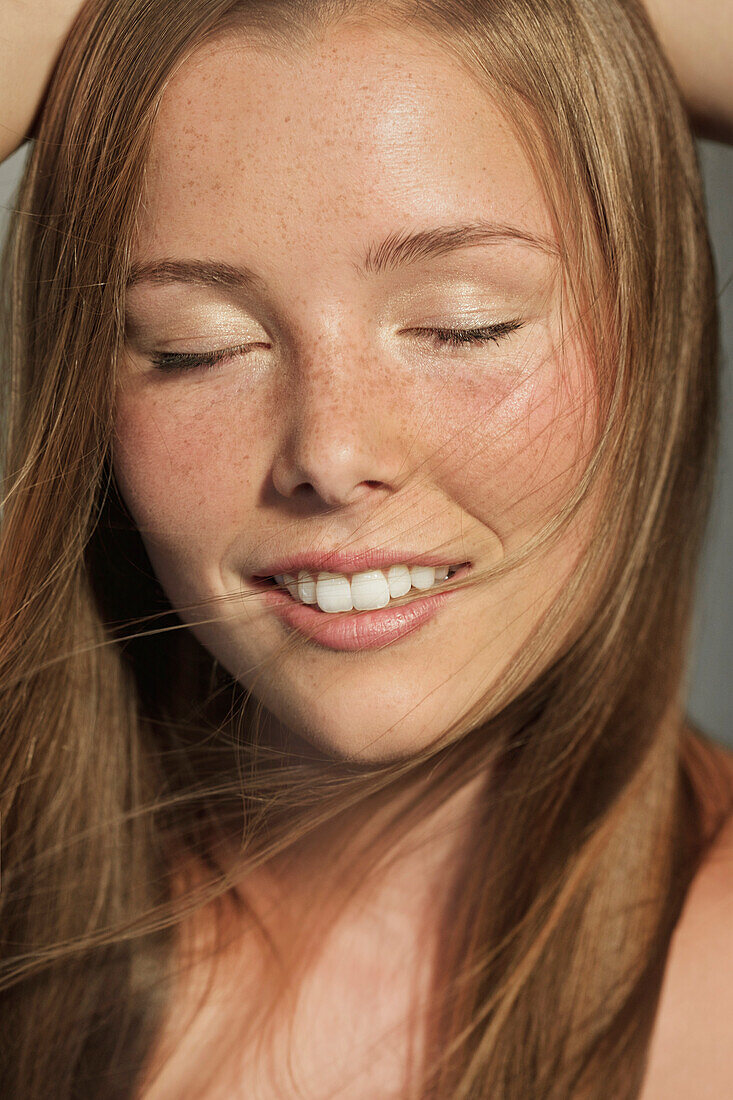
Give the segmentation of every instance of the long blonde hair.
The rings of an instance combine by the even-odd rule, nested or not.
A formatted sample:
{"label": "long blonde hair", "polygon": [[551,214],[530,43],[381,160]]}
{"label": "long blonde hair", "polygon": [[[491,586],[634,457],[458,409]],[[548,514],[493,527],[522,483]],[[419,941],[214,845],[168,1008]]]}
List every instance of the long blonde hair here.
{"label": "long blonde hair", "polygon": [[[718,418],[717,325],[714,284],[695,149],[680,99],[640,4],[631,0],[195,0],[95,0],[84,7],[59,61],[19,191],[4,258],[4,309],[0,660],[2,862],[0,999],[3,1007],[2,1076],[7,1096],[130,1098],[168,1010],[178,963],[176,932],[194,911],[232,898],[232,883],[360,802],[397,810],[351,866],[337,868],[343,895],[377,871],[401,836],[475,777],[488,777],[467,860],[445,898],[445,936],[438,953],[426,1056],[410,1092],[421,1099],[635,1097],[640,1088],[670,937],[693,874],[733,795],[721,784],[717,823],[704,822],[700,787],[715,783],[714,746],[670,718],[682,707],[695,573],[712,489]],[[602,417],[599,439],[577,490],[525,555],[546,547],[575,515],[598,478],[608,486],[589,546],[566,589],[500,682],[451,728],[449,741],[406,760],[370,767],[267,752],[256,695],[231,679],[185,627],[163,593],[116,486],[110,458],[125,295],[151,133],[168,80],[204,41],[239,32],[282,50],[302,48],[341,19],[382,19],[430,34],[455,58],[458,77],[479,79],[515,124],[551,205],[570,287],[595,360]],[[206,869],[205,881],[179,888],[175,873],[185,855]],[[217,860],[215,837],[241,837],[236,869]],[[589,590],[593,607],[579,618],[569,613]],[[240,900],[242,921],[258,919]]]}

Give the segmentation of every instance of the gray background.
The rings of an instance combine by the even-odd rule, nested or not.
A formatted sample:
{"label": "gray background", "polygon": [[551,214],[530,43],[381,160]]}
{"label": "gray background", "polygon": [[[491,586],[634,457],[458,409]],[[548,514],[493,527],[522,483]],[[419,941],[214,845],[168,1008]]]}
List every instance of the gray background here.
{"label": "gray background", "polygon": [[[730,198],[733,181],[733,148],[702,140],[699,145],[708,200],[709,222],[716,259],[723,340],[723,428],[716,497],[708,530],[699,581],[689,679],[689,711],[694,720],[707,732],[733,747],[733,659],[733,571],[730,563],[733,552],[733,203]],[[27,151],[26,146],[0,165],[0,235],[4,235],[7,212]]]}

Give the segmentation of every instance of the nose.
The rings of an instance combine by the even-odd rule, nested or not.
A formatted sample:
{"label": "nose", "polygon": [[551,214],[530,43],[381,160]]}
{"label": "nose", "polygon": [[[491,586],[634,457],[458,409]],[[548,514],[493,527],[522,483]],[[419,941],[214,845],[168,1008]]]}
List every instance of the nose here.
{"label": "nose", "polygon": [[284,427],[272,467],[272,478],[275,489],[282,497],[339,507],[358,502],[371,495],[386,496],[396,488],[399,475],[404,471],[404,442],[395,422],[394,396],[389,400],[390,384],[372,356],[366,357],[363,352],[350,357],[336,351],[330,353],[321,347],[318,357],[300,363],[290,380],[281,408],[285,410]]}

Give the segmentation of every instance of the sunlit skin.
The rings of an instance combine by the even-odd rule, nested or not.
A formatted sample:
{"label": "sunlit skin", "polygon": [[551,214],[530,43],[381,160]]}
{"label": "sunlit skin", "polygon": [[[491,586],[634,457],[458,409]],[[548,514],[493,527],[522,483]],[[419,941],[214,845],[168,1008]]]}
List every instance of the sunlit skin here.
{"label": "sunlit skin", "polygon": [[[140,281],[128,291],[127,341],[120,373],[114,458],[117,479],[164,589],[202,644],[241,682],[254,688],[277,723],[335,759],[390,760],[438,742],[445,728],[489,690],[561,587],[581,548],[576,529],[523,573],[458,593],[434,620],[395,644],[361,653],[338,653],[306,641],[277,654],[289,635],[246,578],[282,553],[342,546],[445,551],[445,563],[471,560],[476,571],[500,560],[542,527],[580,477],[596,430],[593,370],[563,300],[551,218],[527,160],[499,109],[428,39],[373,26],[339,28],[298,58],[275,55],[239,37],[206,47],[180,69],[168,87],[155,131],[134,262],[201,259],[248,267],[263,280],[257,292]],[[311,988],[316,999],[347,1013],[347,980],[356,937],[369,973],[381,973],[397,952],[406,982],[416,929],[457,832],[399,866],[363,918],[353,917],[345,942],[336,938]],[[508,225],[545,240],[546,248],[511,239],[465,248],[375,275],[360,270],[367,247],[404,231],[479,221]],[[250,342],[260,346],[209,369],[165,376],[150,363],[153,352],[209,352]],[[496,343],[441,348],[416,329],[465,328],[516,320],[522,327]],[[399,1014],[407,994],[402,981],[379,997]],[[296,862],[307,896],[317,858]],[[435,828],[452,822],[460,797],[446,808]],[[306,1021],[305,1045],[317,1064],[319,1057]],[[353,1013],[358,1017],[367,991],[359,984]],[[297,913],[291,879],[286,912]]]}
{"label": "sunlit skin", "polygon": [[[579,476],[592,436],[592,376],[566,315],[562,348],[558,264],[553,252],[514,239],[473,246],[376,275],[358,272],[367,246],[399,231],[486,220],[554,240],[548,212],[526,159],[498,109],[430,41],[378,28],[341,28],[299,59],[285,59],[238,39],[207,47],[177,74],[166,93],[154,138],[135,261],[204,259],[252,268],[264,282],[261,292],[142,281],[129,289],[127,342],[117,409],[114,471],[172,605],[201,605],[183,613],[196,635],[232,674],[255,689],[273,716],[330,755],[368,760],[390,759],[435,742],[448,723],[482,695],[504,668],[562,582],[577,549],[574,535],[522,575],[458,594],[432,622],[395,644],[371,652],[339,653],[306,642],[271,662],[288,633],[249,585],[247,576],[282,552],[341,546],[445,550],[445,561],[490,565],[541,527]],[[164,376],[150,364],[153,351],[211,351],[250,342],[261,345],[210,369]],[[497,342],[457,348],[437,345],[420,327],[462,328],[518,320],[522,328]],[[236,599],[202,606],[231,592]]]}

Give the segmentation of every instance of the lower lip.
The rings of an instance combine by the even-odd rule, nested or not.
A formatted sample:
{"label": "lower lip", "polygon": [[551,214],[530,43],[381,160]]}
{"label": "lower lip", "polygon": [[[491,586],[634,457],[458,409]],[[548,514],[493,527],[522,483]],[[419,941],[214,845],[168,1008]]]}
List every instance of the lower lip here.
{"label": "lower lip", "polygon": [[[389,645],[414,632],[431,620],[445,604],[456,596],[462,590],[438,591],[415,598],[401,605],[388,606],[383,609],[359,612],[327,613],[308,605],[297,602],[287,594],[273,587],[262,586],[263,600],[286,625],[324,648],[340,651],[354,651],[379,648]],[[468,573],[470,566],[458,571],[454,576],[459,577]]]}

